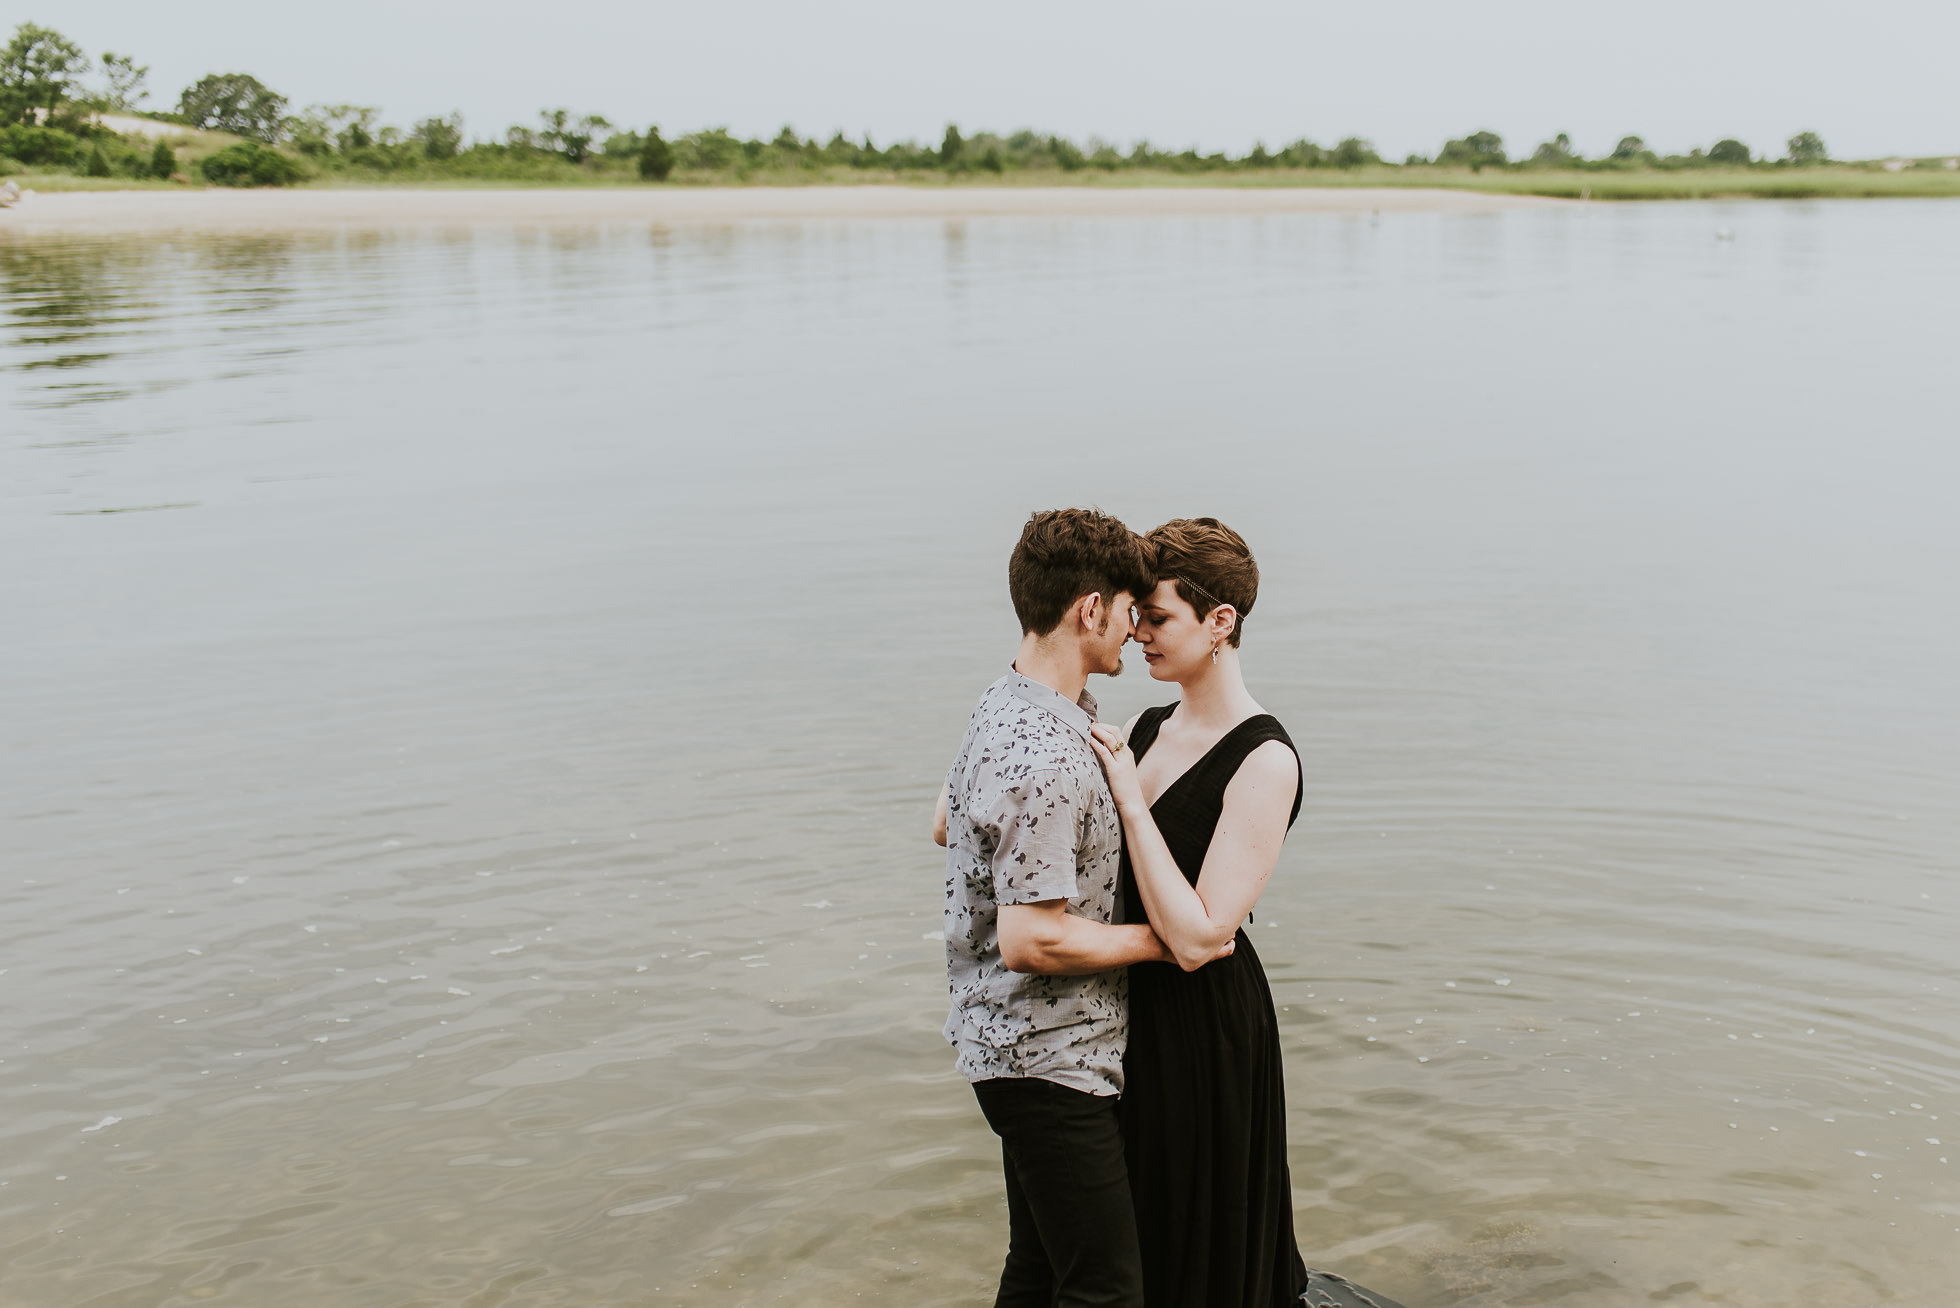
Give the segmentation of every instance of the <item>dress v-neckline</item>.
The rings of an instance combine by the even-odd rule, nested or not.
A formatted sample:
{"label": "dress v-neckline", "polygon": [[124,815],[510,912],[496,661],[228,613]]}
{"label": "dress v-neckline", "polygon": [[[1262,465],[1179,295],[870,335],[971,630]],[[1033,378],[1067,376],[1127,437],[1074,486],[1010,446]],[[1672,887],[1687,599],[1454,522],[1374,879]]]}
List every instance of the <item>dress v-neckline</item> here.
{"label": "dress v-neckline", "polygon": [[[1153,811],[1164,798],[1195,773],[1212,757],[1224,743],[1250,723],[1272,715],[1264,712],[1251,715],[1230,727],[1197,759],[1181,772],[1150,801],[1148,807]],[[1178,700],[1158,723],[1150,743],[1152,748],[1160,737],[1163,726],[1182,704]]]}

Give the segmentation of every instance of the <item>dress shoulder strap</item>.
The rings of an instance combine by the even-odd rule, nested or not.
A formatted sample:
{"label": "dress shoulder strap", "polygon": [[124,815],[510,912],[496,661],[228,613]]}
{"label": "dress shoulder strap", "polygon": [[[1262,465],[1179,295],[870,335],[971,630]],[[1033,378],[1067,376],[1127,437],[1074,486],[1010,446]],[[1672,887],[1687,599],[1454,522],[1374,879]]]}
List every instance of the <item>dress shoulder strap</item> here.
{"label": "dress shoulder strap", "polygon": [[1140,760],[1155,741],[1163,723],[1178,705],[1174,704],[1163,706],[1155,706],[1141,711],[1127,741],[1135,758]]}

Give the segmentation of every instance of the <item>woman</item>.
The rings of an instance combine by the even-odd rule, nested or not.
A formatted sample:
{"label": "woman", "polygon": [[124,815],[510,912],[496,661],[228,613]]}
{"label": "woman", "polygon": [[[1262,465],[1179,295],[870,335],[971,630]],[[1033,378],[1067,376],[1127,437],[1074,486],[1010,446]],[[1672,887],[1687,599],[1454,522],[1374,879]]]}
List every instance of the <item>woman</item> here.
{"label": "woman", "polygon": [[1258,568],[1242,537],[1213,518],[1168,521],[1148,534],[1160,583],[1138,607],[1137,639],[1153,678],[1179,684],[1181,700],[1137,715],[1119,734],[1097,726],[1096,741],[1124,825],[1123,890],[1129,920],[1147,919],[1178,962],[1131,965],[1129,1033],[1120,1110],[1150,1308],[1249,1308],[1308,1303],[1386,1303],[1335,1278],[1307,1271],[1295,1242],[1286,1149],[1283,1076],[1275,1010],[1258,954],[1238,924],[1247,918],[1275,868],[1283,841],[1301,806],[1302,771],[1289,735],[1245,690],[1237,650],[1258,589]]}

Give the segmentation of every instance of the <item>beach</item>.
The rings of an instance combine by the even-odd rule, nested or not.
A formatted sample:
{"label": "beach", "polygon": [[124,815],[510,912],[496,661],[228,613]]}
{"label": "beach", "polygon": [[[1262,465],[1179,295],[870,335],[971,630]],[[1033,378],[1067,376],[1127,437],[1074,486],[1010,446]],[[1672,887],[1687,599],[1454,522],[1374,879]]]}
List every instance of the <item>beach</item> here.
{"label": "beach", "polygon": [[1321,213],[1416,212],[1466,213],[1562,207],[1573,202],[1548,198],[1409,188],[1023,188],[851,186],[823,187],[552,189],[216,189],[27,193],[12,209],[0,210],[0,231],[104,233],[183,231],[282,231],[355,227],[391,228],[482,224],[575,225],[599,223],[710,224],[779,220],[901,218],[1247,216]]}

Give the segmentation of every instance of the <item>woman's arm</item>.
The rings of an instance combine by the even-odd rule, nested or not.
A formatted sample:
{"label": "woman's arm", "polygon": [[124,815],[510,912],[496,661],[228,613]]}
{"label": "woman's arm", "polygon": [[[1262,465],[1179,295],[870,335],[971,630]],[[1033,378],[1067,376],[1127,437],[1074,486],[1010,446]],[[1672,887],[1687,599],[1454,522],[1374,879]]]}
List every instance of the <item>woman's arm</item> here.
{"label": "woman's arm", "polygon": [[944,847],[948,845],[947,827],[950,791],[948,787],[942,787],[937,802],[932,828],[933,840],[939,846]]}
{"label": "woman's arm", "polygon": [[1296,758],[1282,741],[1267,741],[1247,757],[1226,789],[1222,811],[1195,888],[1179,869],[1154,822],[1137,782],[1132,751],[1111,754],[1108,746],[1115,733],[1100,728],[1094,745],[1102,759],[1123,821],[1130,858],[1150,922],[1182,969],[1192,971],[1218,956],[1220,945],[1233,940],[1240,922],[1255,905],[1275,867],[1284,839],[1299,778]]}

